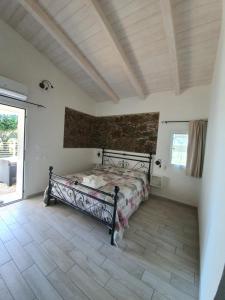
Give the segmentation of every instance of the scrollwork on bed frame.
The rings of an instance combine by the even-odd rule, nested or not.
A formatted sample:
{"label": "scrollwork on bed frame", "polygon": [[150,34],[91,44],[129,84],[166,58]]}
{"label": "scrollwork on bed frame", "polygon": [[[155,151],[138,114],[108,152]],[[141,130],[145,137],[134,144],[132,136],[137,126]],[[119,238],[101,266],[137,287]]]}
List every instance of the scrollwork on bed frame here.
{"label": "scrollwork on bed frame", "polygon": [[[125,152],[116,152],[108,150],[105,150],[103,147],[102,152],[102,165],[110,165],[114,167],[129,168],[127,169],[136,170],[141,170],[147,173],[148,179],[150,183],[151,168],[152,154],[153,153],[147,154],[133,154]],[[133,165],[130,163],[133,162]]]}
{"label": "scrollwork on bed frame", "polygon": [[[70,180],[71,185],[67,185],[61,182],[60,179],[68,180],[68,178],[53,173],[53,167],[49,167],[49,178],[48,193],[46,205],[48,206],[50,204],[50,200],[53,199],[58,200],[80,211],[85,214],[90,216],[96,219],[101,223],[105,225],[109,228],[111,236],[111,245],[114,245],[114,235],[116,219],[117,201],[118,199],[119,187],[115,186],[113,194],[107,193],[103,191],[96,189],[90,187],[82,184],[77,181]],[[84,187],[89,190],[97,192],[100,194],[111,198],[113,200],[110,202],[106,201],[93,195],[87,193],[78,189],[79,186]],[[84,210],[84,204],[91,204],[87,207],[86,205]]]}
{"label": "scrollwork on bed frame", "polygon": [[[110,194],[98,189],[95,189],[75,181],[70,180],[70,185],[63,184],[62,180],[68,181],[68,178],[53,173],[53,167],[49,167],[49,181],[46,205],[49,206],[51,198],[52,199],[58,200],[70,206],[83,213],[92,217],[108,227],[111,235],[111,245],[114,245],[114,236],[116,221],[116,216],[119,187],[115,185],[114,193]],[[152,153],[140,155],[128,153],[115,152],[102,149],[102,164],[109,164],[113,166],[117,166],[134,170],[142,170],[146,172],[150,183],[151,162],[152,160]],[[91,194],[85,192],[79,189],[79,186],[84,187],[90,192],[96,192],[100,195],[110,197],[113,201],[106,201]],[[90,207],[84,206],[84,203],[90,203]],[[129,163],[133,161],[133,166]]]}

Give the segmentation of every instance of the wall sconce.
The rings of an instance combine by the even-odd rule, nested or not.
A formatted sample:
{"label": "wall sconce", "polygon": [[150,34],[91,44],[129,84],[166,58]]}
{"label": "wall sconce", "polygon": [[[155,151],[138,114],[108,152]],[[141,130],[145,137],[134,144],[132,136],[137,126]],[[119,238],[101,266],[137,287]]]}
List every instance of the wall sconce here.
{"label": "wall sconce", "polygon": [[160,169],[162,166],[162,160],[161,159],[157,159],[155,162],[155,163]]}
{"label": "wall sconce", "polygon": [[47,90],[53,88],[54,88],[50,81],[48,80],[43,80],[39,83],[39,87],[42,89]]}

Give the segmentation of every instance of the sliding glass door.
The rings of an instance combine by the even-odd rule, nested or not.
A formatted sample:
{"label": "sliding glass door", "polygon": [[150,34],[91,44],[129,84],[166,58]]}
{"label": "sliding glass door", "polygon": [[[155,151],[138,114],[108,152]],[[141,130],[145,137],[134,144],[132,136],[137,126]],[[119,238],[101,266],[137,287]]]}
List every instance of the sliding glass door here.
{"label": "sliding glass door", "polygon": [[25,129],[25,110],[23,109],[7,105],[0,104],[0,205],[3,205],[22,199],[23,195],[24,171],[24,151]]}

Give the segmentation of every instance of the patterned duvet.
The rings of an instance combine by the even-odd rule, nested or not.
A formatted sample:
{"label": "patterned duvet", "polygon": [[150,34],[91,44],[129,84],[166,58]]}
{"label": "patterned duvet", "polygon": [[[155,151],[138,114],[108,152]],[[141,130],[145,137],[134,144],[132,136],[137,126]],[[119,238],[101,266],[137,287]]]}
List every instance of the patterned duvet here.
{"label": "patterned duvet", "polygon": [[[66,187],[68,186],[73,187],[78,190],[106,201],[113,204],[113,199],[98,192],[89,189],[85,187],[74,184],[74,181],[82,182],[84,176],[91,175],[102,176],[106,184],[98,189],[108,193],[113,194],[115,186],[119,186],[120,190],[118,196],[116,219],[116,229],[114,235],[114,241],[115,243],[123,237],[124,230],[128,225],[129,218],[137,209],[142,201],[147,200],[149,195],[149,184],[147,178],[147,174],[143,172],[108,166],[98,166],[93,169],[88,171],[65,176],[67,178],[57,178],[57,182],[63,183],[65,185],[57,185],[57,183],[53,184],[52,194],[61,198],[64,197],[68,202],[72,203],[74,200],[74,196],[71,197],[71,190]],[[89,197],[77,197],[76,201],[76,205],[79,205],[82,209],[89,212],[93,210],[94,215],[97,215],[102,220],[108,222],[109,215],[113,215],[113,206],[107,205]]]}

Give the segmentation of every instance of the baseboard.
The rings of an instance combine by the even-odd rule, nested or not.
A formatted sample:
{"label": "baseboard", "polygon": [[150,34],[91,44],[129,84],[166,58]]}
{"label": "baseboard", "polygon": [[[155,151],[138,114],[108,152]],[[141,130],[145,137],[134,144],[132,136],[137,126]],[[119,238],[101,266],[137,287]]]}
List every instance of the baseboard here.
{"label": "baseboard", "polygon": [[43,195],[44,195],[44,191],[43,191],[41,192],[40,192],[32,194],[27,195],[23,198],[26,199],[24,200],[29,199]]}
{"label": "baseboard", "polygon": [[179,205],[187,207],[189,207],[197,209],[197,206],[194,206],[194,205],[181,202],[178,201],[174,199],[168,198],[166,198],[166,197],[151,193],[150,196],[153,196],[154,198],[163,200],[167,201],[174,202]]}

